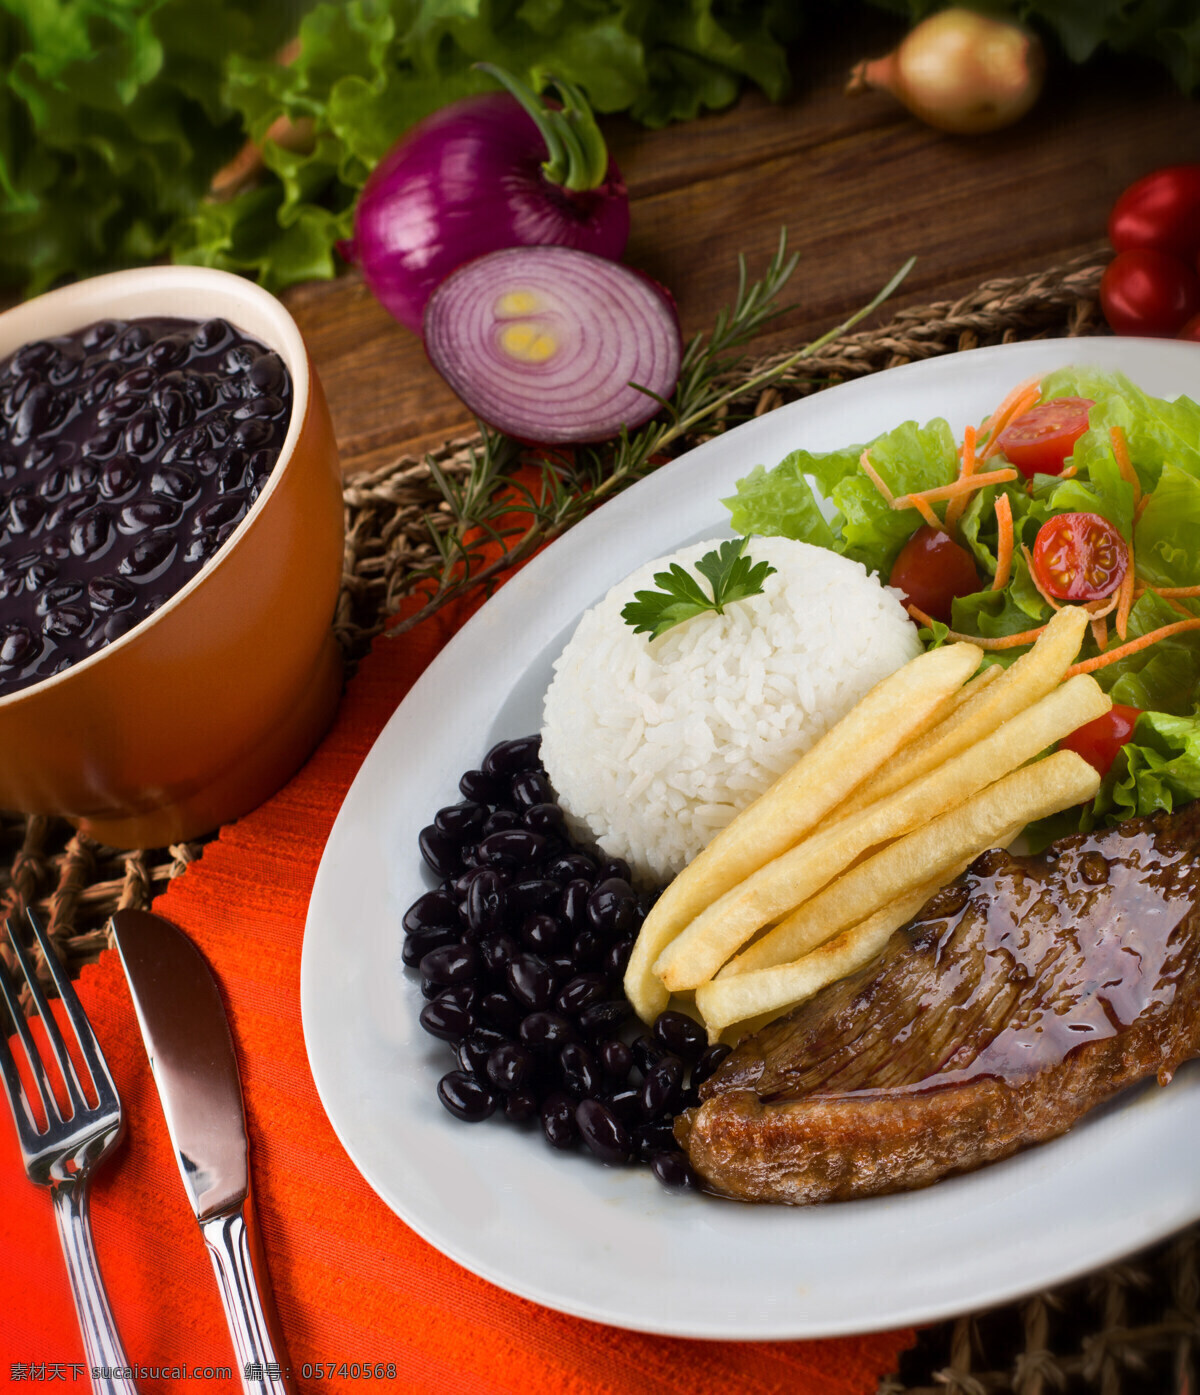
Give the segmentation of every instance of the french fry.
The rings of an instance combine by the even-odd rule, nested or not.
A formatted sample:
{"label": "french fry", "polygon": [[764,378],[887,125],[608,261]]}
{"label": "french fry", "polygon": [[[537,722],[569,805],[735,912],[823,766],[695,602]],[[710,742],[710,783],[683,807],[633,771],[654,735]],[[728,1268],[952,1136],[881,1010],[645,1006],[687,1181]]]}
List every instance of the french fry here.
{"label": "french fry", "polygon": [[977,668],[983,653],[974,645],[955,644],[920,655],[878,684],[759,798],[742,811],[670,884],[643,923],[623,980],[626,995],[643,1021],[650,1022],[665,1008],[669,993],[654,973],[653,964],[675,936],[711,903],[789,847],[892,758],[901,745],[937,721],[940,711]]}
{"label": "french fry", "polygon": [[711,1038],[715,1038],[732,1025],[752,1018],[761,1023],[803,1002],[825,986],[863,967],[880,953],[893,933],[919,912],[939,888],[938,882],[928,882],[792,963],[763,968],[732,977],[714,979],[697,990],[696,1000]]}
{"label": "french fry", "polygon": [[838,815],[844,814],[883,798],[950,759],[1056,687],[1078,654],[1091,617],[1082,606],[1065,606],[1055,613],[1032,648],[1001,674],[1000,678],[975,694],[922,737],[915,740],[898,758],[855,791]]}
{"label": "french fry", "polygon": [[1094,797],[1101,779],[1093,767],[1073,752],[1064,750],[1008,774],[967,801],[865,859],[805,903],[751,946],[745,955],[729,962],[720,976],[733,977],[749,967],[791,962],[888,904],[932,880],[948,881],[962,864],[996,844],[1001,835],[1016,836],[1010,830]]}
{"label": "french fry", "polygon": [[[1056,741],[1111,709],[1111,701],[1093,680],[1085,683],[1082,675],[1062,685],[961,754],[887,798],[837,820],[773,860],[703,911],[668,945],[654,965],[654,971],[671,992],[698,987],[711,978],[757,931],[788,913],[821,890],[865,852],[913,831],[946,811],[954,809],[1004,775],[1038,756]],[[763,957],[763,939],[738,957],[738,973],[777,961]]]}

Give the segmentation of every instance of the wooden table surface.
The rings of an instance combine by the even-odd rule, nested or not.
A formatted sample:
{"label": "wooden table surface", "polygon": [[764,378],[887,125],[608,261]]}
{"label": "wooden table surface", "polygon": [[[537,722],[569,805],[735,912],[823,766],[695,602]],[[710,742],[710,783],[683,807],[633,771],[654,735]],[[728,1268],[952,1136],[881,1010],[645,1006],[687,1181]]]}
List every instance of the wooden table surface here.
{"label": "wooden table surface", "polygon": [[[868,300],[905,258],[915,253],[918,264],[894,302],[896,306],[953,297],[992,277],[1025,274],[1051,266],[1102,242],[1108,210],[1122,187],[1163,164],[1200,160],[1200,106],[1179,95],[1164,70],[1132,60],[1107,59],[1078,68],[1054,60],[1042,98],[1032,113],[1009,130],[974,138],[948,136],[919,124],[885,94],[843,95],[846,74],[857,57],[886,53],[904,30],[888,16],[867,14],[867,24],[825,22],[796,53],[794,95],[777,105],[750,91],[732,108],[683,125],[650,132],[621,117],[602,123],[632,200],[632,233],[625,259],[667,284],[676,295],[686,335],[706,329],[735,292],[739,251],[754,272],[765,268],[783,225],[802,260],[785,299],[798,307],[755,347],[804,343]],[[333,281],[297,287],[285,296],[305,335],[329,397],[346,472],[356,473],[429,448],[471,426],[470,416],[426,361],[420,341],[379,308],[356,272]]]}

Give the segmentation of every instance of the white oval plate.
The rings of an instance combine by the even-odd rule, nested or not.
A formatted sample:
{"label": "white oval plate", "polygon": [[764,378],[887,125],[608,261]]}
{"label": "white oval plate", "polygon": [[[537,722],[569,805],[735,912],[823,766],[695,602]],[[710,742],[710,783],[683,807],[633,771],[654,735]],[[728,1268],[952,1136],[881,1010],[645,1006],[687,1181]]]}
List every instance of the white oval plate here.
{"label": "white oval plate", "polygon": [[435,1082],[452,1064],[447,1048],[420,1030],[418,984],[401,963],[401,914],[430,883],[422,876],[416,836],[437,809],[458,799],[457,780],[496,740],[536,731],[552,664],[582,611],[638,565],[696,539],[729,533],[721,500],[755,464],[773,465],[794,447],[825,450],[868,439],[906,419],[946,416],[956,432],[985,415],[1018,380],[1073,361],[1120,369],[1157,396],[1200,395],[1200,348],[1169,341],[1093,339],[1032,342],[966,352],[873,375],[776,410],[694,450],[615,499],[546,550],[506,585],[447,646],[400,705],[364,762],[335,823],[314,885],[302,953],[301,1004],[308,1054],[319,1094],[342,1144],[371,1186],[406,1223],[448,1256],[499,1286],[550,1307],[608,1324],[678,1336],[738,1339],[804,1338],[885,1329],[994,1305],[1074,1276],[1143,1246],[1200,1216],[1200,1067],[1184,1068],[1168,1090],[1146,1085],[1095,1112],[1062,1139],[922,1192],[811,1208],[759,1207],[663,1190],[646,1168],[608,1168],[581,1154],[555,1154],[539,1136],[495,1119],[475,1127],[456,1122],[436,1100]]}

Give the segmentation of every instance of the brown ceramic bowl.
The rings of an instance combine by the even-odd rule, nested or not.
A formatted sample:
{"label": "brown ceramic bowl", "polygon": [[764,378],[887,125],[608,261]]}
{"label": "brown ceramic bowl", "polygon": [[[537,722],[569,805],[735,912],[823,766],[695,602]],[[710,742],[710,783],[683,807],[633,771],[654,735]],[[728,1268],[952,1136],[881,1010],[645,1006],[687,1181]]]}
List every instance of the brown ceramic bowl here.
{"label": "brown ceramic bowl", "polygon": [[328,409],[298,329],[282,303],[256,285],[227,273],[192,267],[154,267],[98,277],[45,294],[0,315],[0,360],[27,342],[68,333],[101,319],[176,315],[201,321],[219,316],[278,352],[292,374],[293,411],[283,449],[266,488],[228,541],[186,586],[130,632],[61,673],[0,699],[0,809],[65,816],[100,841],[118,847],[153,847],[192,837],[248,812],[281,786],[306,758],[331,719],[340,691],[342,665],[330,628],[341,576],[343,529],[339,463]]}

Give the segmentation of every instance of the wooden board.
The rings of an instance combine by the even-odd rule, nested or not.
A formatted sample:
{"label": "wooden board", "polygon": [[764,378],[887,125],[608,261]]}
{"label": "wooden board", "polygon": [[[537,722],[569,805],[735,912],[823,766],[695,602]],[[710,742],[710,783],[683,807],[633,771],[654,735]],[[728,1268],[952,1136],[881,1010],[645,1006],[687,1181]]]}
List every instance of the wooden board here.
{"label": "wooden board", "polygon": [[[754,272],[766,266],[783,225],[802,261],[786,298],[798,307],[755,346],[762,351],[812,338],[864,303],[908,255],[919,261],[895,304],[923,303],[960,294],[990,277],[1023,274],[1054,264],[1101,242],[1111,202],[1127,183],[1157,166],[1200,158],[1200,126],[1196,104],[1178,95],[1163,70],[1129,60],[1106,59],[1078,69],[1058,59],[1036,110],[1010,130],[973,138],[947,136],[917,123],[884,93],[846,98],[844,80],[855,58],[886,52],[904,30],[887,16],[868,15],[866,25],[825,22],[796,53],[794,96],[779,106],[748,92],[734,108],[684,125],[649,132],[624,119],[608,120],[604,127],[633,199],[632,232],[626,259],[673,289],[686,335],[705,329],[735,293],[739,252]],[[427,362],[420,341],[378,307],[355,272],[333,282],[299,286],[285,296],[310,346],[331,404],[346,472],[364,471],[472,428],[470,416]]]}

